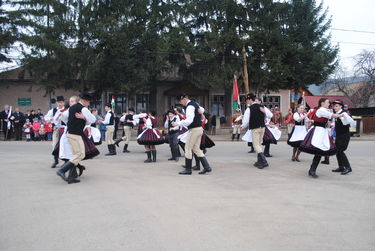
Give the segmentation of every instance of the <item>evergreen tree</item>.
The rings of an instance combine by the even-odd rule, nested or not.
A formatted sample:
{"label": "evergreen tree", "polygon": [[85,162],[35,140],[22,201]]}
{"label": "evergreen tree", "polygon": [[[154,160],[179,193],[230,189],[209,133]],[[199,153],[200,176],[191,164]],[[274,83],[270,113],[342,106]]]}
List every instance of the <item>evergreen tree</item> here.
{"label": "evergreen tree", "polygon": [[330,35],[326,33],[330,27],[331,19],[327,17],[328,13],[327,10],[323,10],[323,3],[317,5],[315,0],[293,0],[287,3],[288,18],[284,32],[288,44],[286,53],[282,63],[288,67],[283,71],[287,81],[283,87],[295,89],[296,91],[300,88],[307,88],[307,85],[323,83],[334,70],[337,65],[337,58],[338,48],[331,45],[330,40]]}

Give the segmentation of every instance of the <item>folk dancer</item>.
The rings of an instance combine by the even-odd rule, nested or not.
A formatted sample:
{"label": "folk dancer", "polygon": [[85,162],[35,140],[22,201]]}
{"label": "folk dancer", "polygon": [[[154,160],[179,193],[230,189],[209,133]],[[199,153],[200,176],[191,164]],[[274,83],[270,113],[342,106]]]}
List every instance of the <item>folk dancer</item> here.
{"label": "folk dancer", "polygon": [[95,116],[91,114],[87,107],[90,105],[91,95],[87,93],[82,93],[80,96],[80,101],[69,108],[69,112],[67,126],[67,138],[72,150],[72,156],[60,169],[56,174],[69,184],[80,182],[75,177],[71,177],[66,178],[65,173],[71,169],[79,165],[81,161],[85,158],[85,147],[83,139],[85,124],[89,125],[96,122]]}
{"label": "folk dancer", "polygon": [[[64,110],[65,100],[63,96],[58,96],[56,97],[57,107],[50,109],[45,116],[45,121],[54,123],[53,122],[53,119],[55,115],[57,112],[58,111]],[[61,132],[61,127],[57,125],[54,124],[53,126],[52,143],[52,150],[54,150],[56,146],[57,142],[58,143]],[[54,156],[54,161],[51,166],[51,168],[55,168],[58,164],[58,157]]]}
{"label": "folk dancer", "polygon": [[321,98],[318,104],[318,108],[313,110],[311,116],[314,124],[307,134],[304,140],[299,147],[300,151],[315,155],[314,156],[312,163],[307,174],[313,178],[318,178],[316,171],[322,156],[331,156],[336,154],[337,150],[332,138],[329,134],[329,129],[327,126],[329,119],[336,118],[340,118],[344,116],[341,114],[334,114],[328,109],[330,105],[329,99],[325,98]]}
{"label": "folk dancer", "polygon": [[[145,163],[156,162],[157,153],[155,145],[164,144],[164,139],[160,133],[159,130],[155,129],[155,128],[157,124],[157,119],[155,118],[155,114],[156,113],[152,112],[147,115],[147,116],[140,119],[144,121],[143,123],[139,123],[143,125],[143,131],[139,134],[137,138],[137,142],[141,145],[144,145],[146,150],[147,158],[144,162]],[[151,160],[151,156],[152,154],[152,158]]]}
{"label": "folk dancer", "polygon": [[165,128],[168,129],[169,143],[172,157],[167,160],[175,160],[177,163],[179,160],[179,139],[178,139],[180,128],[179,126],[174,126],[173,128],[172,123],[175,122],[180,122],[180,118],[176,113],[174,110],[169,110],[166,116],[166,119],[164,125]]}
{"label": "folk dancer", "polygon": [[212,170],[203,152],[200,148],[201,139],[203,132],[201,116],[204,112],[203,108],[199,106],[199,104],[189,99],[188,95],[184,93],[177,97],[180,104],[186,107],[186,119],[182,120],[179,122],[172,122],[172,127],[179,126],[184,126],[188,128],[188,132],[185,147],[185,169],[178,174],[183,175],[192,175],[192,162],[193,152],[196,154],[203,166],[203,170],[198,174],[205,174],[212,171]]}
{"label": "folk dancer", "polygon": [[337,152],[336,156],[339,167],[331,171],[335,172],[341,172],[342,176],[352,172],[352,169],[348,159],[345,153],[349,144],[350,138],[350,126],[354,126],[354,121],[348,113],[343,110],[344,106],[343,102],[339,100],[333,102],[333,108],[336,114],[342,115],[342,117],[334,119],[334,129],[336,133],[336,137],[335,142],[337,148]]}
{"label": "folk dancer", "polygon": [[109,156],[116,155],[116,149],[113,138],[115,127],[115,123],[114,114],[112,110],[111,109],[111,105],[112,104],[108,103],[105,105],[105,109],[106,113],[104,121],[102,123],[106,125],[106,132],[105,137],[107,145],[109,152],[106,154],[104,155]]}
{"label": "folk dancer", "polygon": [[125,144],[123,149],[123,153],[129,153],[128,146],[130,142],[131,138],[131,133],[134,126],[134,121],[133,117],[135,113],[135,110],[132,108],[131,107],[128,111],[128,113],[124,115],[120,118],[120,121],[124,123],[124,128],[123,126],[124,132],[124,136],[121,138],[115,141],[115,144],[118,148],[121,141],[125,141]]}
{"label": "folk dancer", "polygon": [[292,129],[291,133],[287,141],[287,144],[293,147],[293,152],[291,160],[294,161],[300,162],[299,157],[299,156],[301,152],[299,149],[300,144],[302,143],[305,138],[307,134],[307,130],[306,125],[309,120],[305,111],[305,106],[301,104],[300,103],[297,107],[297,111],[293,114],[294,126]]}
{"label": "folk dancer", "polygon": [[264,107],[255,101],[256,97],[254,94],[251,93],[247,95],[246,99],[250,106],[245,112],[242,123],[241,128],[244,129],[248,127],[248,130],[251,130],[251,136],[252,142],[257,154],[257,160],[254,166],[260,169],[262,169],[269,166],[265,156],[263,152],[262,144],[265,131],[265,111]]}

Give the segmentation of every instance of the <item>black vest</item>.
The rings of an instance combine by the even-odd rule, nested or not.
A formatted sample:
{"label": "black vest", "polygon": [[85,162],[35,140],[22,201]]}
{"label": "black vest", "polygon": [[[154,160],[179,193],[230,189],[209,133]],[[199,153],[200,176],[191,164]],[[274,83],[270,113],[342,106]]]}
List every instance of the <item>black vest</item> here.
{"label": "black vest", "polygon": [[131,122],[127,122],[127,120],[133,121],[133,115],[131,114],[127,114],[125,117],[124,127],[125,126],[127,126],[133,128],[134,124]]}
{"label": "black vest", "polygon": [[261,106],[258,104],[252,104],[250,107],[250,116],[249,125],[249,129],[254,129],[258,128],[265,127],[265,115],[260,109]]}
{"label": "black vest", "polygon": [[82,104],[78,103],[76,104],[75,104],[69,108],[69,114],[67,126],[67,130],[69,134],[82,135],[83,135],[83,130],[85,126],[85,120],[76,118],[75,115],[76,113],[80,113],[84,107]]}
{"label": "black vest", "polygon": [[57,108],[53,108],[53,115],[54,117],[57,111]]}
{"label": "black vest", "polygon": [[108,125],[110,125],[108,126],[114,125],[114,115],[112,111],[109,111],[109,112],[111,115],[110,120]]}
{"label": "black vest", "polygon": [[[348,134],[350,131],[350,125],[343,125],[343,124],[340,118],[337,118],[335,122],[335,130],[337,135],[346,134]],[[345,111],[342,111],[338,114],[341,114]]]}
{"label": "black vest", "polygon": [[200,113],[199,115],[199,107],[198,103],[194,102],[195,101],[190,101],[187,107],[189,106],[193,106],[195,109],[194,113],[194,117],[193,122],[188,126],[188,130],[189,129],[200,127],[202,126],[201,115]]}
{"label": "black vest", "polygon": [[301,120],[300,122],[296,121],[295,120],[295,125],[305,125],[305,119]]}

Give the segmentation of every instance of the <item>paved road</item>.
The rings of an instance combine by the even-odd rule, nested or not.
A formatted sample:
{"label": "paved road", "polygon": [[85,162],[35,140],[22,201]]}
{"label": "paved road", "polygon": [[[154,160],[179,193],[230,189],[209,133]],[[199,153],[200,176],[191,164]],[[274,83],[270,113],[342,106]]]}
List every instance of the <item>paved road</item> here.
{"label": "paved road", "polygon": [[[0,169],[0,251],[86,250],[90,251],[103,250],[257,250],[261,251],[276,250],[349,250],[375,250],[375,159],[373,142],[352,142],[349,152],[349,158],[353,164],[354,172],[347,176],[331,173],[330,169],[336,167],[336,160],[332,159],[331,166],[319,166],[320,179],[314,180],[306,176],[312,156],[303,154],[301,163],[289,162],[291,148],[284,143],[270,147],[274,157],[269,160],[271,166],[263,171],[250,166],[256,157],[252,154],[248,154],[244,142],[218,142],[216,147],[209,150],[208,159],[215,171],[210,175],[202,176],[196,174],[186,177],[178,176],[179,165],[165,160],[170,156],[167,145],[159,146],[158,163],[144,164],[145,155],[142,148],[133,142],[130,148],[132,154],[122,154],[112,157],[100,156],[93,160],[86,161],[87,171],[79,184],[66,185],[49,166],[51,160],[49,143],[0,142],[0,156],[2,163]],[[105,154],[105,147],[101,145],[100,150]]]}

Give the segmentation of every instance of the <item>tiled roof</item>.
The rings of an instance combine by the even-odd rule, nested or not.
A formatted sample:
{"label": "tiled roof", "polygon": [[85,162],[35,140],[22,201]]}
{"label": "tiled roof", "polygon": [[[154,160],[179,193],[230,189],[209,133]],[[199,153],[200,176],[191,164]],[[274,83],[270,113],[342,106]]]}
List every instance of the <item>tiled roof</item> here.
{"label": "tiled roof", "polygon": [[305,100],[308,106],[311,108],[318,106],[319,99],[322,98],[327,98],[332,102],[337,100],[341,100],[343,103],[348,105],[348,108],[355,108],[355,105],[351,102],[349,98],[344,96],[305,96]]}

